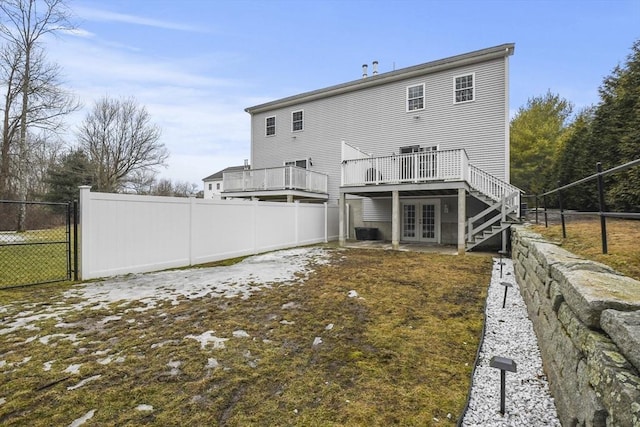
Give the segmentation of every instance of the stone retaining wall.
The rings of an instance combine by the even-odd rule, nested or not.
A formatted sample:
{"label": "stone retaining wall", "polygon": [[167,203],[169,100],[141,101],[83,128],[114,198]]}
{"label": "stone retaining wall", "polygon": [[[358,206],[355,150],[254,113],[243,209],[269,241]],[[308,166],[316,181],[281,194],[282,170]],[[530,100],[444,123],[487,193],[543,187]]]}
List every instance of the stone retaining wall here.
{"label": "stone retaining wall", "polygon": [[532,232],[525,226],[514,226],[512,233],[512,254],[516,277],[540,346],[544,366],[556,404],[559,417],[564,427],[585,426],[640,426],[640,282],[619,274],[605,265],[583,259],[545,240],[538,234]]}

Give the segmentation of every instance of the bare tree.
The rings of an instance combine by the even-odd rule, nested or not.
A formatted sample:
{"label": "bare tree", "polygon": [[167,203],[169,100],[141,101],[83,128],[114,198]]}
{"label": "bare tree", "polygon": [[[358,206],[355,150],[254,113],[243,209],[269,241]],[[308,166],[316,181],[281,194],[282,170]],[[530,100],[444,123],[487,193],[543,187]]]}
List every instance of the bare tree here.
{"label": "bare tree", "polygon": [[153,187],[155,182],[156,172],[149,170],[138,170],[131,173],[128,179],[128,190],[135,192],[135,194],[143,195],[147,195],[151,193]]}
{"label": "bare tree", "polygon": [[[35,53],[31,69],[30,98],[27,113],[27,134],[23,145],[18,142],[22,115],[20,99],[22,84],[20,78],[21,74],[22,54],[19,49],[12,49],[8,43],[0,47],[0,87],[4,86],[2,109],[2,132],[0,144],[0,197],[8,198],[12,194],[15,186],[19,186],[15,172],[21,169],[28,175],[31,166],[27,164],[31,161],[28,148],[34,143],[28,138],[36,138],[40,148],[42,143],[53,145],[45,148],[49,151],[59,151],[60,145],[55,135],[64,125],[62,118],[80,106],[72,96],[61,89],[60,70],[57,65],[47,63],[41,50]],[[27,186],[27,191],[32,189]],[[27,177],[23,176],[23,182]],[[18,163],[23,161],[24,165]]]}
{"label": "bare tree", "polygon": [[[63,0],[1,0],[0,5],[0,36],[6,40],[10,49],[19,54],[18,71],[14,76],[19,82],[21,100],[19,110],[20,111],[18,149],[17,154],[19,159],[25,158],[28,146],[27,141],[30,111],[34,111],[33,107],[38,99],[48,99],[52,94],[59,96],[60,92],[51,92],[46,85],[42,86],[43,92],[35,91],[34,78],[35,70],[46,71],[44,56],[38,43],[45,34],[54,34],[59,31],[70,27],[70,13]],[[19,198],[24,201],[27,193],[26,178],[26,162],[18,161],[17,175],[18,193]],[[21,209],[18,225],[19,230],[24,230],[25,209]],[[55,68],[52,73],[45,73],[40,75],[46,81],[59,74]],[[48,106],[44,105],[44,111],[48,110]]]}
{"label": "bare tree", "polygon": [[78,136],[80,145],[88,155],[93,166],[95,175],[94,184],[97,191],[110,192],[116,192],[122,190],[131,178],[133,173],[139,171],[153,171],[159,166],[163,166],[168,156],[168,152],[164,145],[159,142],[161,132],[159,127],[151,122],[151,118],[145,107],[138,105],[134,98],[118,99],[112,99],[105,97],[95,103],[94,109],[86,117],[79,127]]}

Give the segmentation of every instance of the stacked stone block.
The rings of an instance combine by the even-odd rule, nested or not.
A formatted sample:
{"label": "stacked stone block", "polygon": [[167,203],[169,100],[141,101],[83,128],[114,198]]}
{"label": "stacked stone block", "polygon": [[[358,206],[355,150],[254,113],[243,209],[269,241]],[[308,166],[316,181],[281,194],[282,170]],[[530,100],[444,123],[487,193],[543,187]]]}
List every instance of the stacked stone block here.
{"label": "stacked stone block", "polygon": [[640,282],[620,274],[605,265],[583,259],[543,239],[539,234],[531,232],[526,226],[513,227],[512,252],[516,277],[539,343],[544,365],[559,416],[563,426],[640,426]]}

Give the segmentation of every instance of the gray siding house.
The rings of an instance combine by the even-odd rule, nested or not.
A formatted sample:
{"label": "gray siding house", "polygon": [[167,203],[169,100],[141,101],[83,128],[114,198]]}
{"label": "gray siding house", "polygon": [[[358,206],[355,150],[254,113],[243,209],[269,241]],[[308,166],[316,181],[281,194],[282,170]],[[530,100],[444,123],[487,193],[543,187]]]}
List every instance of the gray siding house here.
{"label": "gray siding house", "polygon": [[339,203],[341,207],[340,241],[353,237],[355,227],[376,227],[380,239],[391,240],[395,248],[402,242],[428,242],[457,245],[461,252],[481,244],[494,243],[519,214],[519,190],[509,184],[509,136],[508,61],[514,50],[514,44],[509,43],[385,73],[378,73],[375,62],[370,76],[365,65],[361,79],[285,98],[245,109],[251,116],[251,170],[224,174],[224,197],[251,197],[255,199]]}

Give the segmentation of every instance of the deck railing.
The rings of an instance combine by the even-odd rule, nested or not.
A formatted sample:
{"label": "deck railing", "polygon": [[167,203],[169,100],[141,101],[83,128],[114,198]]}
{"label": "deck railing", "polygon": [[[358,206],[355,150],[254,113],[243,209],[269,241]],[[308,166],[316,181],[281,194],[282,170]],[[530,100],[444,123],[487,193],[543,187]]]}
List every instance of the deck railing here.
{"label": "deck railing", "polygon": [[508,206],[512,203],[519,205],[519,198],[507,197],[516,192],[521,192],[518,188],[470,164],[465,150],[426,151],[379,157],[370,157],[359,159],[342,161],[342,186],[359,186],[387,184],[416,183],[434,181],[466,181],[470,187],[488,196],[496,202],[506,197]]}
{"label": "deck railing", "polygon": [[466,167],[468,160],[465,150],[446,150],[442,151],[428,151],[379,157],[373,157],[343,161],[342,168],[342,186],[357,186],[373,184],[386,184],[415,183],[433,180],[462,180],[466,178]]}
{"label": "deck railing", "polygon": [[319,193],[327,193],[328,189],[328,177],[327,175],[294,166],[285,166],[283,167],[260,169],[250,169],[241,171],[227,172],[223,174],[223,186],[224,192],[236,192],[270,190],[298,190]]}

